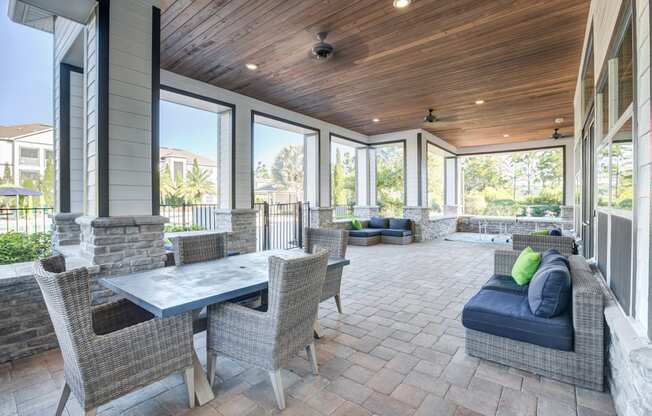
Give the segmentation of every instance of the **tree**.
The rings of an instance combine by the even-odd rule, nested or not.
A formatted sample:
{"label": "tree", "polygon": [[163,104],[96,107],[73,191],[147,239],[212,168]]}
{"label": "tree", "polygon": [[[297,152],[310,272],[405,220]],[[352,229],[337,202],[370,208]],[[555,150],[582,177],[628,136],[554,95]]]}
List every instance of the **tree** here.
{"label": "tree", "polygon": [[333,170],[332,174],[333,179],[332,183],[333,189],[333,202],[335,206],[342,205],[346,205],[346,194],[344,186],[345,175],[343,163],[341,153],[339,147],[336,150],[335,164],[332,168]]}
{"label": "tree", "polygon": [[5,162],[4,166],[4,170],[3,174],[2,179],[0,182],[2,184],[6,184],[11,185],[15,182],[14,181],[11,168],[7,162]]}
{"label": "tree", "polygon": [[168,164],[166,164],[161,172],[160,183],[161,200],[164,205],[171,205],[176,206],[185,204],[185,191],[183,178],[178,178],[176,182],[173,181],[170,169]]}
{"label": "tree", "polygon": [[43,174],[38,184],[38,188],[42,194],[42,199],[46,207],[53,207],[55,202],[54,193],[55,172],[54,171],[54,161],[51,157],[46,160],[46,166]]}
{"label": "tree", "polygon": [[302,146],[296,145],[291,145],[283,148],[277,155],[271,170],[272,177],[277,185],[284,190],[292,192],[300,192],[303,187],[303,178],[304,174],[303,167],[303,150]]}
{"label": "tree", "polygon": [[377,202],[384,216],[402,216],[401,210],[403,206],[403,179],[404,175],[403,168],[403,153],[402,148],[396,146],[378,147],[376,154],[376,164]]}
{"label": "tree", "polygon": [[270,179],[270,175],[268,167],[262,161],[258,161],[255,171],[255,178],[258,179]]}
{"label": "tree", "polygon": [[439,154],[432,152],[428,152],[427,159],[427,186],[428,206],[435,212],[442,212],[444,203],[444,157]]}
{"label": "tree", "polygon": [[197,159],[194,159],[192,168],[187,174],[185,193],[189,202],[194,204],[201,203],[202,196],[206,194],[215,194],[215,184],[212,183],[210,179],[210,173],[206,170],[200,168]]}

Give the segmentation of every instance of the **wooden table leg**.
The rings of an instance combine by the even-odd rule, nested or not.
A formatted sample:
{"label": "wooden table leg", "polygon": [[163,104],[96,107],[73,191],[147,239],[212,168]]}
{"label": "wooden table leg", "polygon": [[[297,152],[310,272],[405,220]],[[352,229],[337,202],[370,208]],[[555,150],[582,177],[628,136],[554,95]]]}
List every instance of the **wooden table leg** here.
{"label": "wooden table leg", "polygon": [[[201,406],[214,399],[215,397],[201,363],[194,348],[192,351],[192,356],[194,371],[195,393],[197,403]],[[199,316],[200,310],[196,311],[193,311],[193,319],[195,319]]]}

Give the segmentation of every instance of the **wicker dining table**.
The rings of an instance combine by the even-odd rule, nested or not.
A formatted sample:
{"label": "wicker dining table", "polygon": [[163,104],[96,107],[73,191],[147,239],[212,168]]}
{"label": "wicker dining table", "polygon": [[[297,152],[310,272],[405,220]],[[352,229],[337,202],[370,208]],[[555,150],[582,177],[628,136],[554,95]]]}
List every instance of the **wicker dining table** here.
{"label": "wicker dining table", "polygon": [[[273,250],[240,255],[204,262],[162,268],[113,277],[100,278],[101,284],[153,314],[157,317],[166,317],[191,312],[196,316],[206,306],[232,300],[264,290],[268,284],[268,260],[272,255],[284,258],[295,258],[308,255],[300,248],[290,250]],[[193,349],[194,378],[196,398],[199,405],[203,405],[215,397],[198,357]],[[350,263],[347,259],[339,257],[330,257],[328,263],[328,270],[342,268]]]}

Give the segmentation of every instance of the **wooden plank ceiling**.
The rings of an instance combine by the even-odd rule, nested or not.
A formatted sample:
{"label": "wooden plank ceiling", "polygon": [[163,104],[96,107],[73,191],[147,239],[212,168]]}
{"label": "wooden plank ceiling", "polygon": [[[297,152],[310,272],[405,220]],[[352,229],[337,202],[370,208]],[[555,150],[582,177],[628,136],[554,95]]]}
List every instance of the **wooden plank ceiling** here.
{"label": "wooden plank ceiling", "polygon": [[[406,9],[396,10],[390,0],[175,0],[162,0],[161,63],[163,68],[370,135],[422,127],[459,147],[549,138],[556,126],[562,133],[572,134],[573,112],[572,104],[589,0],[416,0]],[[319,31],[329,31],[327,41],[335,47],[335,54],[328,61],[316,61],[309,56]],[[427,108],[434,108],[441,122],[421,124]],[[260,67],[255,72],[245,68],[245,63],[255,63]],[[560,117],[565,121],[558,125],[553,121]],[[484,105],[476,105],[475,100],[486,100]]]}

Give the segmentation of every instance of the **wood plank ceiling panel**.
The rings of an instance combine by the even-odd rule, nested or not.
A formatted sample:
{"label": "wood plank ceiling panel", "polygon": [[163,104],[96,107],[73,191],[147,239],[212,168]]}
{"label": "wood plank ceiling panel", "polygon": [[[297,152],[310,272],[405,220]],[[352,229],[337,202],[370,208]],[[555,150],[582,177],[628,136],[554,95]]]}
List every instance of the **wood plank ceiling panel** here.
{"label": "wood plank ceiling panel", "polygon": [[[589,0],[415,0],[404,10],[393,9],[392,0],[260,0],[162,0],[161,63],[163,68],[367,134],[374,134],[423,127],[459,147],[542,139],[549,137],[556,126],[565,134],[573,134],[572,104]],[[316,61],[309,56],[319,31],[329,31],[327,41],[335,46],[335,54],[327,61]],[[422,125],[422,119],[428,108],[434,108],[441,122]],[[245,63],[255,63],[260,67],[255,71],[246,70]],[[560,117],[565,121],[558,125],[553,121]],[[484,105],[476,105],[475,100],[486,100]]]}

